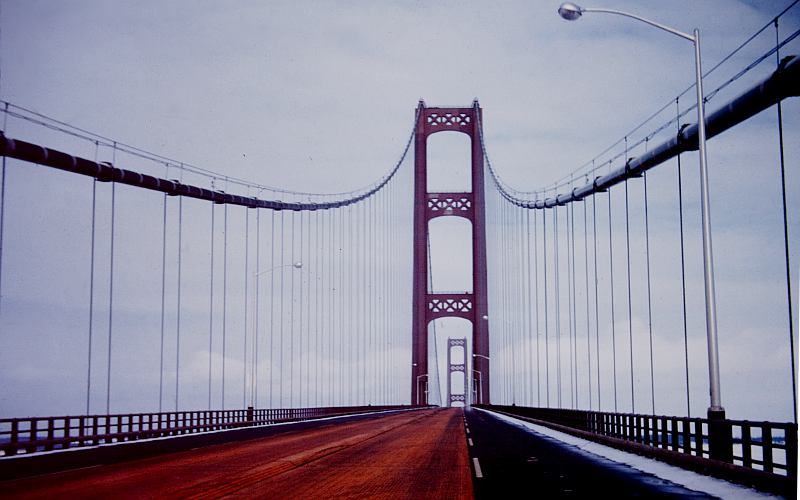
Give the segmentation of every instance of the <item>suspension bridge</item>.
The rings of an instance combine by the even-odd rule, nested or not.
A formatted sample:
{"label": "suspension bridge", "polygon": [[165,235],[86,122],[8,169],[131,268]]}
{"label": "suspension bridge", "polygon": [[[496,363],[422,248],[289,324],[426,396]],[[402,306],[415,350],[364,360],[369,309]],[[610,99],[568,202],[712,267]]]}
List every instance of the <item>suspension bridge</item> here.
{"label": "suspension bridge", "polygon": [[[266,186],[159,155],[4,100],[0,210],[0,315],[4,388],[0,418],[0,491],[9,496],[226,496],[490,498],[532,490],[548,497],[607,493],[617,496],[735,496],[763,492],[794,497],[797,485],[796,293],[792,277],[796,210],[790,177],[796,174],[796,123],[782,111],[800,94],[800,59],[780,52],[799,32],[781,37],[777,26],[788,8],[758,33],[774,28],[775,45],[706,95],[705,129],[691,118],[698,108],[684,92],[591,161],[552,185],[531,193],[510,187],[490,158],[491,125],[477,99],[467,106],[431,106],[420,100],[398,159],[378,180],[351,192],[320,194]],[[744,255],[780,262],[779,286],[766,286],[739,261],[727,266],[714,290],[714,266],[701,255],[712,234],[701,227],[697,151],[706,136],[712,146],[711,165],[729,148],[746,159],[761,158],[752,177],[725,178],[723,188],[738,194],[765,178],[774,189],[769,203],[743,199],[714,213],[717,256],[745,244]],[[460,134],[468,163],[457,183],[468,188],[431,189],[428,149],[438,136]],[[780,230],[745,241],[736,240],[737,217],[767,220]],[[446,219],[462,232],[459,246],[436,247],[435,234]],[[458,289],[446,289],[441,269],[456,262]],[[710,487],[677,479],[683,471],[709,477]],[[744,77],[770,63],[772,67],[756,81]],[[756,122],[769,140],[751,141]]]}

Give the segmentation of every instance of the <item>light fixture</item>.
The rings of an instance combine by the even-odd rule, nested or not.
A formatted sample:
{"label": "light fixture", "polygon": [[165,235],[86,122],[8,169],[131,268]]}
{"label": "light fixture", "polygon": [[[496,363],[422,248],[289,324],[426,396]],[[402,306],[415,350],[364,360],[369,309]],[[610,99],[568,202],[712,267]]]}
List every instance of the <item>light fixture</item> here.
{"label": "light fixture", "polygon": [[583,13],[583,9],[579,6],[573,3],[567,2],[561,5],[558,10],[559,15],[564,19],[570,21],[579,19]]}

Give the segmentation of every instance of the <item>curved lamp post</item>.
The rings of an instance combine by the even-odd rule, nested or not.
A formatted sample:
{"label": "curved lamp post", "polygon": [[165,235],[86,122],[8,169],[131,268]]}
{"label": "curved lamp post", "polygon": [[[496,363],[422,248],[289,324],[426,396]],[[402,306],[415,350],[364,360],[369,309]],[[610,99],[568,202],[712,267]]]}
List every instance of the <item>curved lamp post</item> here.
{"label": "curved lamp post", "polygon": [[478,381],[478,387],[474,389],[474,396],[477,400],[478,405],[483,403],[482,392],[482,372],[476,369],[472,369],[472,372],[478,375],[477,379]]}
{"label": "curved lamp post", "polygon": [[253,273],[253,277],[255,278],[260,276],[274,271],[281,268],[288,267],[292,267],[297,269],[301,269],[303,267],[303,263],[299,261],[289,264],[281,265],[259,272]]}
{"label": "curved lamp post", "polygon": [[429,404],[428,399],[428,373],[420,375],[416,376],[417,395],[417,399],[416,404],[420,406],[420,380],[424,377],[426,380],[425,384],[424,399],[426,405]]}
{"label": "curved lamp post", "polygon": [[[289,264],[280,265],[258,272],[252,272],[254,293],[253,299],[254,306],[257,310],[260,301],[259,298],[259,293],[258,278],[266,274],[271,273],[279,269],[290,267],[296,269],[302,269],[303,264],[300,260]],[[258,331],[257,328],[257,321],[254,325],[253,338],[253,342],[257,342]],[[249,407],[251,408],[255,405],[254,396],[251,392]],[[252,387],[254,376],[257,380],[257,375],[250,375],[250,382]]]}
{"label": "curved lamp post", "polygon": [[697,109],[699,165],[700,169],[702,229],[707,343],[709,370],[710,404],[708,411],[709,419],[719,420],[725,418],[725,412],[721,404],[717,326],[715,292],[711,230],[706,145],[704,97],[702,85],[702,75],[699,30],[695,28],[691,35],[640,16],[616,10],[597,8],[584,8],[570,2],[562,4],[558,10],[559,15],[566,20],[575,21],[585,13],[597,12],[619,15],[637,20],[692,42],[694,48]]}

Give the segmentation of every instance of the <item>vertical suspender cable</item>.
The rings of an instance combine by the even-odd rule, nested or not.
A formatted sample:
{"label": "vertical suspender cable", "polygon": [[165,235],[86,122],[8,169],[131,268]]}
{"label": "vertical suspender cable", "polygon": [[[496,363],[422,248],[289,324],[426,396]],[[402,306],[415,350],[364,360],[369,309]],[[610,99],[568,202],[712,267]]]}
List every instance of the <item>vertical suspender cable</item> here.
{"label": "vertical suspender cable", "polygon": [[280,300],[279,317],[280,319],[279,328],[279,397],[278,405],[281,409],[285,407],[283,396],[284,382],[283,384],[284,366],[284,327],[285,323],[284,312],[285,293],[284,288],[284,268],[285,242],[285,211],[280,211],[281,219],[280,242],[281,240],[280,257],[280,283],[279,288]]}
{"label": "vertical suspender cable", "polygon": [[221,385],[221,409],[226,410],[225,399],[225,385],[226,363],[226,357],[227,353],[226,349],[227,341],[226,337],[227,315],[227,262],[228,240],[227,236],[228,226],[228,204],[225,204],[223,210],[223,296],[222,319],[222,362]]}
{"label": "vertical suspender cable", "polygon": [[537,389],[537,407],[541,407],[541,375],[540,336],[539,326],[540,322],[539,295],[539,269],[538,234],[537,215],[539,212],[537,209],[534,213],[534,279],[535,285],[534,289],[535,297],[534,296],[536,324],[535,330],[536,338],[536,367]]}
{"label": "vertical suspender cable", "polygon": [[339,325],[338,340],[339,354],[337,358],[341,364],[339,372],[339,382],[337,386],[339,390],[339,405],[346,404],[344,390],[345,376],[344,343],[345,339],[344,334],[345,317],[344,304],[344,298],[345,294],[343,289],[345,281],[344,276],[344,257],[343,253],[344,237],[344,214],[340,212],[339,225],[339,237],[338,241],[339,263],[339,285],[338,292]]}
{"label": "vertical suspender cable", "polygon": [[503,400],[507,405],[509,401],[508,390],[508,367],[510,363],[508,361],[508,266],[507,262],[508,256],[508,221],[506,215],[507,210],[505,202],[500,200],[500,226],[502,233],[500,239],[502,246],[500,253],[500,267],[502,275],[502,285],[500,299],[503,305],[502,320],[501,328],[502,334],[502,340],[501,347],[503,354]]}
{"label": "vertical suspender cable", "polygon": [[259,393],[258,388],[259,369],[260,331],[260,251],[261,238],[260,235],[260,215],[261,211],[257,207],[256,212],[256,270],[253,278],[254,284],[254,306],[253,308],[254,322],[252,353],[253,360],[251,366],[252,377],[251,388],[252,395],[251,397],[252,405],[257,409],[259,405],[258,400]]}
{"label": "vertical suspender cable", "polygon": [[362,365],[362,378],[363,380],[361,405],[368,404],[366,403],[372,399],[367,397],[367,379],[372,386],[373,377],[368,377],[367,367],[371,346],[371,337],[369,321],[371,318],[371,314],[368,302],[370,296],[368,288],[369,278],[368,272],[370,268],[369,256],[368,251],[369,247],[368,232],[369,228],[368,221],[370,199],[363,202],[362,219],[362,227],[363,257],[362,261],[363,289],[361,290],[363,319],[365,327],[364,330],[364,354],[361,361]]}
{"label": "vertical suspender cable", "polygon": [[595,193],[592,197],[593,235],[593,251],[594,291],[594,308],[596,352],[597,359],[596,368],[597,397],[598,411],[602,411],[601,404],[600,355],[599,328],[599,293],[598,272],[597,249],[597,235],[596,212],[596,204],[597,196]]}
{"label": "vertical suspender cable", "polygon": [[[798,421],[798,409],[795,358],[794,341],[793,309],[789,242],[785,163],[783,132],[782,105],[779,99],[777,105],[778,135],[781,181],[782,207],[785,263],[786,277],[787,303],[791,373],[791,382],[793,402],[793,420],[796,425]],[[777,16],[774,21],[776,42],[776,62],[780,68],[779,33],[779,25]]]}
{"label": "vertical suspender cable", "polygon": [[359,366],[363,360],[362,356],[363,338],[363,309],[361,311],[363,291],[361,288],[361,277],[363,274],[363,253],[361,253],[363,238],[361,225],[359,219],[359,209],[362,205],[358,203],[353,208],[355,236],[354,240],[355,246],[352,253],[355,257],[356,263],[354,275],[355,285],[351,291],[351,297],[355,296],[355,300],[353,301],[354,313],[351,317],[355,323],[355,327],[351,330],[355,332],[355,339],[356,343],[355,350],[354,377],[355,401],[358,401],[365,382],[361,374]]}
{"label": "vertical suspender cable", "polygon": [[519,259],[522,270],[519,280],[519,286],[520,296],[518,302],[518,314],[520,318],[521,326],[519,330],[522,365],[521,373],[523,382],[522,386],[523,392],[522,404],[526,406],[530,406],[530,378],[528,372],[529,365],[528,352],[529,341],[527,342],[530,330],[528,321],[529,313],[529,306],[528,287],[525,283],[529,281],[529,267],[527,264],[529,259],[526,258],[528,247],[525,237],[525,226],[524,221],[527,214],[527,210],[522,208],[518,208],[518,234],[521,241],[519,245]]}
{"label": "vertical suspender cable", "polygon": [[521,226],[519,218],[520,210],[516,205],[510,204],[513,218],[512,223],[512,234],[513,266],[511,269],[511,276],[513,281],[512,298],[512,315],[513,321],[511,350],[512,360],[513,383],[515,396],[514,403],[521,403],[521,399],[518,394],[524,391],[524,386],[520,381],[519,373],[523,360],[520,348],[520,338],[523,330],[523,326],[520,315],[521,307],[521,298],[524,296],[521,288],[521,280],[523,271],[521,255],[522,255],[522,245],[520,239],[520,232]]}
{"label": "vertical suspender cable", "polygon": [[507,244],[506,227],[507,223],[506,216],[506,205],[502,200],[498,202],[500,204],[501,238],[498,240],[503,243],[500,252],[500,270],[502,278],[500,293],[500,298],[502,305],[502,321],[501,328],[502,336],[501,347],[503,354],[503,391],[504,401],[507,405],[509,401],[508,390],[508,370],[507,329],[507,306],[508,302],[507,297],[507,285],[508,281],[506,260],[507,258]]}
{"label": "vertical suspender cable", "polygon": [[[92,183],[92,211],[91,232],[90,265],[89,301],[87,369],[86,412],[87,416],[90,412],[91,386],[92,356],[93,331],[94,313],[94,282],[95,260],[96,220],[96,201],[97,179],[95,178]],[[162,291],[162,375],[163,373],[163,289]],[[99,144],[95,140],[95,161],[97,161],[98,149]],[[161,397],[159,397],[159,411],[161,411]],[[5,162],[5,156],[2,161]]]}
{"label": "vertical suspender cable", "polygon": [[331,223],[329,228],[330,238],[330,265],[332,273],[330,283],[330,299],[329,308],[331,312],[330,317],[330,326],[329,355],[332,360],[337,360],[336,364],[331,362],[329,382],[331,406],[341,404],[340,395],[342,387],[340,377],[343,364],[339,347],[340,343],[341,325],[338,317],[341,313],[340,301],[341,289],[341,264],[337,247],[341,225],[339,219],[340,209],[332,209],[331,214]]}
{"label": "vertical suspender cable", "polygon": [[[434,353],[433,357],[434,361],[433,368],[428,368],[429,379],[432,372],[437,375],[437,382],[433,384],[426,382],[427,387],[436,388],[438,392],[441,392],[438,375],[440,369],[439,364],[438,348],[436,320],[432,320],[430,325],[433,335],[433,349]],[[435,289],[433,285],[432,258],[430,239],[430,235],[426,234],[427,256],[427,274],[428,278],[427,283],[428,291],[433,292]],[[446,384],[448,388],[448,395],[450,386],[450,378],[451,374],[448,365],[446,373],[447,378]],[[441,401],[446,405],[450,405],[449,401]],[[430,398],[425,402],[430,404]],[[428,335],[425,337],[427,342]],[[448,345],[448,353],[449,351],[449,343]],[[440,393],[440,400],[442,399]]]}
{"label": "vertical suspender cable", "polygon": [[618,412],[617,395],[616,345],[615,340],[615,314],[614,291],[613,254],[612,214],[611,209],[611,192],[609,189],[608,194],[608,215],[609,253],[610,275],[611,318],[612,344],[613,381],[614,407],[614,411]]}
{"label": "vertical suspender cable", "polygon": [[325,306],[326,316],[324,314],[326,334],[324,338],[326,344],[324,348],[326,357],[329,361],[326,364],[325,377],[323,380],[323,391],[326,396],[327,406],[333,406],[333,391],[334,367],[332,362],[333,358],[334,341],[333,336],[335,332],[335,311],[333,299],[335,280],[334,253],[333,241],[334,227],[333,223],[334,219],[334,209],[324,211],[328,216],[327,227],[323,226],[323,240],[325,240],[324,233],[327,233],[327,242],[324,246],[323,261],[327,260],[328,266],[323,276],[324,282],[324,288],[326,295]]}
{"label": "vertical suspender cable", "polygon": [[[271,409],[275,408],[274,401],[274,350],[275,316],[274,312],[275,274],[273,270],[270,275],[269,337],[269,390],[268,394],[269,408]],[[270,210],[270,217],[271,221],[270,226],[270,269],[275,269],[275,210]]]}
{"label": "vertical suspender cable", "polygon": [[526,330],[524,308],[523,306],[525,298],[524,277],[526,270],[524,256],[524,249],[522,215],[522,209],[514,205],[515,215],[515,234],[518,240],[515,246],[517,250],[516,255],[517,264],[519,269],[515,274],[517,283],[516,290],[516,299],[515,303],[516,307],[515,316],[519,321],[519,326],[515,329],[516,336],[514,352],[519,351],[519,362],[517,365],[515,382],[519,380],[521,373],[522,379],[519,389],[521,393],[519,402],[525,405],[527,389],[527,377],[525,374],[525,368],[526,364],[524,336]]}
{"label": "vertical suspender cable", "polygon": [[346,218],[343,224],[346,233],[346,237],[343,236],[340,245],[343,249],[347,243],[347,250],[343,250],[342,257],[343,269],[347,268],[346,293],[342,294],[343,305],[343,312],[347,313],[342,315],[343,326],[342,329],[344,349],[342,360],[346,358],[347,370],[344,382],[347,386],[346,396],[348,405],[353,405],[353,393],[355,381],[353,371],[353,355],[352,351],[353,331],[352,325],[353,313],[352,309],[353,303],[352,297],[353,291],[353,274],[352,246],[353,234],[352,213],[353,209],[352,205],[348,205],[347,208]]}
{"label": "vertical suspender cable", "polygon": [[[307,272],[300,275],[301,285],[301,305],[305,306],[306,349],[301,352],[301,359],[305,361],[305,368],[301,382],[305,382],[304,391],[306,402],[305,407],[310,406],[311,397],[310,393],[311,367],[310,363],[312,342],[312,326],[310,308],[312,298],[310,290],[310,276]],[[307,222],[305,225],[306,238],[305,236],[306,257],[303,257],[304,248],[301,245],[301,261],[305,267],[311,260],[311,220],[312,212],[307,212]],[[304,291],[304,283],[305,285],[305,294]]]}
{"label": "vertical suspender cable", "polygon": [[[177,285],[176,324],[176,366],[175,389],[175,411],[178,411],[179,405],[180,371],[180,345],[181,323],[181,297],[182,261],[182,233],[183,197],[178,197],[178,234],[177,257]],[[182,179],[183,175],[183,167],[181,164],[180,178]]]}
{"label": "vertical suspender cable", "polygon": [[321,344],[323,367],[321,379],[321,405],[326,406],[331,406],[333,401],[331,384],[333,376],[332,355],[333,337],[333,319],[334,311],[332,305],[332,300],[334,272],[332,265],[333,261],[332,230],[333,211],[329,209],[322,212],[320,233],[322,242],[320,259],[321,263],[320,285],[323,296],[321,306],[320,318],[322,335]]}
{"label": "vertical suspender cable", "polygon": [[314,388],[315,392],[314,405],[321,406],[320,401],[322,381],[322,373],[321,369],[323,365],[322,346],[322,332],[323,324],[320,320],[323,312],[321,301],[323,288],[321,281],[325,275],[323,253],[324,246],[322,226],[323,219],[325,211],[321,212],[314,212],[315,253],[314,254],[315,260],[314,264],[315,276],[314,284],[315,296],[314,308],[315,326],[315,350],[316,354],[315,381]]}
{"label": "vertical suspender cable", "polygon": [[553,224],[554,254],[554,273],[556,328],[556,368],[557,400],[558,408],[562,408],[562,403],[561,398],[562,394],[561,379],[561,323],[560,300],[559,251],[558,216],[558,206],[555,206],[553,214],[554,218]]}
{"label": "vertical suspender cable", "polygon": [[586,318],[587,352],[588,406],[589,411],[593,409],[592,402],[592,374],[591,351],[591,337],[589,289],[589,276],[588,243],[588,222],[586,206],[586,198],[582,200],[583,213],[584,237],[584,262]]}
{"label": "vertical suspender cable", "polygon": [[631,402],[631,412],[635,414],[634,372],[633,355],[633,340],[632,317],[632,302],[631,279],[630,244],[629,206],[628,185],[628,179],[626,178],[624,183],[625,191],[625,203],[626,251],[627,273],[628,314],[629,343],[630,363]]}
{"label": "vertical suspender cable", "polygon": [[358,310],[357,284],[359,283],[359,269],[357,265],[358,257],[358,227],[356,222],[357,214],[357,207],[349,204],[347,225],[348,235],[346,240],[348,244],[347,254],[348,270],[348,314],[346,318],[348,324],[346,329],[348,342],[347,353],[349,364],[349,400],[351,405],[355,405],[357,401],[359,392],[358,369],[356,365],[360,352]]}
{"label": "vertical suspender cable", "polygon": [[512,261],[513,267],[510,269],[513,286],[512,291],[512,300],[511,304],[512,308],[512,340],[511,344],[512,364],[512,381],[514,389],[514,404],[521,402],[518,394],[525,388],[519,381],[519,373],[522,359],[518,359],[521,354],[519,346],[522,329],[519,313],[521,309],[520,301],[522,294],[520,287],[522,270],[521,253],[522,246],[521,246],[519,230],[521,226],[518,219],[520,210],[516,205],[510,204],[512,219]]}
{"label": "vertical suspender cable", "polygon": [[546,402],[546,406],[550,408],[550,381],[549,376],[550,372],[549,355],[549,350],[548,299],[547,260],[547,219],[545,210],[543,213],[543,278],[544,314],[545,346],[545,366]]}
{"label": "vertical suspender cable", "polygon": [[[298,272],[299,286],[299,304],[300,318],[299,322],[300,334],[300,344],[299,361],[300,367],[298,383],[299,401],[301,407],[306,407],[309,405],[303,402],[309,400],[309,395],[306,388],[309,378],[309,374],[307,365],[309,356],[310,342],[310,322],[307,313],[307,309],[310,299],[305,289],[305,287],[308,282],[304,273]],[[305,256],[305,247],[309,244],[309,240],[306,234],[310,225],[310,212],[300,211],[300,254],[298,262],[302,262],[304,266],[307,266],[307,260]],[[307,224],[304,221],[304,215],[308,216],[309,220]],[[305,348],[302,347],[305,341]]]}
{"label": "vertical suspender cable", "polygon": [[[111,188],[111,217],[110,240],[110,265],[109,294],[108,334],[107,372],[106,414],[110,413],[111,378],[112,368],[112,343],[113,321],[114,261],[115,220],[115,191],[116,183],[112,181]],[[115,157],[116,149],[116,143],[114,143],[114,149],[113,156]],[[112,165],[116,159],[112,158]]]}
{"label": "vertical suspender cable", "polygon": [[363,405],[367,403],[367,372],[368,348],[369,344],[368,339],[369,335],[368,326],[368,309],[367,305],[368,293],[368,272],[369,267],[367,249],[368,251],[367,228],[368,201],[361,201],[361,219],[360,223],[361,231],[361,258],[359,261],[362,279],[359,294],[361,310],[358,316],[360,318],[362,326],[362,355],[360,360],[361,370],[361,399],[359,403]]}
{"label": "vertical suspender cable", "polygon": [[[307,321],[308,341],[307,339],[308,348],[306,352],[306,390],[307,406],[312,406],[310,392],[311,388],[310,384],[312,380],[311,371],[311,359],[312,337],[314,330],[312,330],[311,311],[312,294],[311,293],[311,275],[309,271],[305,274],[306,282],[306,301]],[[306,225],[307,237],[307,260],[310,264],[311,260],[312,238],[311,239],[312,217],[316,212],[308,212],[308,224]]]}
{"label": "vertical suspender cable", "polygon": [[378,399],[382,405],[387,404],[386,392],[387,378],[387,371],[388,337],[385,326],[386,285],[387,267],[388,262],[385,258],[384,242],[386,231],[386,197],[386,191],[390,186],[386,186],[377,200],[376,215],[374,222],[377,233],[375,243],[375,256],[378,273],[377,277],[375,326],[376,332],[380,335],[379,374]]}
{"label": "vertical suspender cable", "polygon": [[574,357],[573,344],[574,334],[572,316],[573,303],[572,286],[572,264],[570,259],[571,235],[569,230],[570,226],[570,211],[571,203],[565,207],[565,223],[566,229],[565,234],[567,246],[566,260],[567,262],[567,294],[568,302],[567,306],[568,318],[569,361],[570,399],[570,408],[575,408],[576,396],[574,391],[573,362]]}
{"label": "vertical suspender cable", "polygon": [[647,173],[643,172],[644,203],[645,233],[646,255],[647,289],[648,323],[649,345],[650,367],[651,389],[651,411],[655,416],[655,399],[654,376],[654,359],[653,340],[652,317],[651,284],[650,252],[649,237],[649,219],[647,179]]}
{"label": "vertical suspender cable", "polygon": [[[290,274],[289,334],[290,338],[289,347],[289,407],[295,408],[294,375],[294,353],[295,333],[294,329],[295,323],[294,313],[295,289],[295,274],[292,270]],[[295,214],[290,212],[291,224],[291,229],[290,240],[291,238],[290,255],[291,263],[297,262],[295,255]]]}
{"label": "vertical suspender cable", "polygon": [[[298,374],[298,403],[301,408],[303,405],[303,365],[304,353],[303,342],[304,338],[303,323],[303,307],[304,303],[303,284],[303,277],[301,273],[299,276],[299,301],[298,305],[299,315],[298,357],[299,355],[298,363],[299,367]],[[304,211],[300,211],[298,215],[300,219],[299,230],[299,251],[300,255],[297,261],[292,262],[303,262],[304,230]]]}
{"label": "vertical suspender cable", "polygon": [[[4,216],[6,184],[6,158],[5,154],[2,158],[0,165],[0,311],[2,308],[2,280],[3,258],[3,246],[4,224]],[[7,133],[8,108],[10,103],[6,102],[4,106],[3,131]],[[97,142],[95,142],[95,146],[97,150]],[[96,150],[95,157],[97,154]]]}
{"label": "vertical suspender cable", "polygon": [[511,239],[509,234],[511,222],[510,218],[511,204],[504,202],[504,224],[503,222],[504,235],[503,239],[505,252],[505,276],[504,280],[505,286],[505,296],[504,301],[505,307],[504,320],[504,347],[506,354],[506,362],[505,377],[507,397],[511,402],[515,404],[513,397],[513,346],[511,346],[511,338],[513,331],[513,327],[510,321],[511,316],[511,295],[512,291],[511,286],[512,282],[511,275]]}
{"label": "vertical suspender cable", "polygon": [[212,406],[212,359],[213,337],[213,320],[214,298],[214,251],[215,229],[215,205],[212,201],[211,205],[211,227],[210,250],[210,285],[209,308],[209,324],[208,347],[208,409],[211,410]]}
{"label": "vertical suspender cable", "polygon": [[352,267],[345,258],[350,256],[349,247],[345,249],[345,245],[351,241],[350,211],[353,208],[349,206],[341,213],[339,250],[340,254],[340,271],[342,278],[340,300],[341,307],[340,312],[340,359],[343,364],[342,369],[341,391],[346,405],[351,405],[352,377],[350,346],[351,334],[349,320],[351,313],[347,299],[351,291]]}
{"label": "vertical suspender cable", "polygon": [[517,258],[517,250],[519,246],[516,240],[516,232],[515,228],[516,224],[515,216],[517,211],[514,205],[508,203],[509,211],[509,229],[510,233],[509,242],[510,257],[509,260],[509,284],[510,288],[509,293],[510,297],[509,304],[509,319],[512,321],[510,325],[510,340],[509,344],[511,359],[511,374],[512,404],[516,404],[517,400],[517,371],[516,354],[517,350],[516,341],[517,333],[519,329],[514,320],[516,315],[514,309],[517,304],[515,299],[518,297],[516,282],[518,281]]}
{"label": "vertical suspender cable", "polygon": [[248,350],[247,346],[248,342],[247,325],[248,312],[249,272],[249,218],[250,208],[245,208],[245,250],[244,297],[244,309],[243,350],[243,377],[242,381],[243,385],[243,408],[247,408],[247,386]]}
{"label": "vertical suspender cable", "polygon": [[571,254],[572,268],[572,308],[573,338],[574,344],[573,359],[572,363],[574,372],[575,396],[575,408],[579,407],[578,372],[578,365],[577,361],[578,351],[577,309],[576,277],[575,256],[574,207],[574,203],[569,203],[570,213]]}
{"label": "vertical suspender cable", "polygon": [[511,370],[512,364],[511,359],[513,355],[512,348],[510,340],[512,327],[510,319],[511,315],[511,264],[510,260],[512,243],[510,242],[509,227],[511,225],[509,213],[510,211],[510,205],[503,199],[503,236],[502,240],[504,244],[504,276],[503,280],[504,286],[504,295],[503,299],[504,307],[504,327],[503,348],[505,353],[504,368],[504,378],[506,392],[506,396],[508,403],[514,403],[513,398],[512,374]]}
{"label": "vertical suspender cable", "polygon": [[391,307],[389,298],[392,272],[389,266],[392,261],[391,256],[390,234],[391,218],[390,194],[393,186],[393,184],[387,187],[389,190],[383,195],[383,228],[382,235],[383,255],[385,271],[383,274],[383,312],[384,320],[383,324],[385,340],[384,369],[384,405],[391,400],[390,373],[389,361],[392,344],[390,315]]}
{"label": "vertical suspender cable", "polygon": [[[166,256],[167,216],[167,196],[166,192],[163,196],[162,244],[161,289],[160,341],[159,376],[159,392],[158,409],[159,413],[162,411],[164,367],[165,317],[166,287]],[[92,262],[94,259],[94,215],[95,195],[93,189],[93,209],[92,232]],[[165,179],[169,177],[169,165],[167,163]],[[90,289],[93,288],[93,269],[92,271]],[[87,397],[87,414],[89,413],[88,396]],[[94,182],[96,185],[96,178]]]}
{"label": "vertical suspender cable", "polygon": [[[533,344],[531,336],[535,333],[538,335],[537,328],[533,327],[532,316],[532,310],[533,306],[532,301],[531,270],[530,228],[530,210],[526,210],[526,247],[527,271],[526,275],[527,287],[527,314],[528,334],[527,347],[529,364],[528,373],[525,378],[530,377],[530,373],[533,367]],[[533,382],[531,378],[529,386],[529,392],[527,405],[531,407],[533,399]],[[538,358],[537,360],[537,390],[538,388]],[[538,321],[538,313],[537,315],[537,323]]]}
{"label": "vertical suspender cable", "polygon": [[[95,260],[96,219],[96,198],[97,180],[95,177],[92,184],[92,211],[90,261],[89,306],[87,364],[86,415],[90,412],[91,386],[92,354],[94,311],[94,282]],[[99,144],[95,140],[95,162],[97,160]],[[3,163],[5,163],[5,157],[3,157]],[[3,179],[3,188],[5,183]]]}
{"label": "vertical suspender cable", "polygon": [[503,384],[502,390],[503,402],[507,405],[506,383],[506,379],[505,375],[507,366],[506,358],[505,341],[506,328],[505,317],[505,307],[507,303],[505,299],[505,283],[507,282],[505,274],[506,269],[505,262],[505,213],[504,209],[505,205],[498,199],[498,211],[499,227],[501,235],[497,240],[499,243],[498,247],[499,268],[498,273],[500,280],[500,285],[498,288],[499,297],[501,306],[499,306],[501,322],[498,326],[500,331],[500,347],[498,351],[503,353],[502,366],[497,367],[503,370],[503,375],[500,379]]}
{"label": "vertical suspender cable", "polygon": [[369,351],[370,367],[371,393],[369,401],[366,403],[372,404],[378,400],[377,392],[379,376],[375,362],[377,355],[376,349],[378,339],[376,333],[376,328],[374,323],[376,310],[378,305],[377,299],[378,287],[378,276],[375,272],[377,262],[375,253],[376,249],[376,226],[375,215],[377,202],[375,198],[371,197],[368,202],[369,214],[369,257],[368,261],[369,279],[369,285],[368,296],[369,300],[368,311]]}

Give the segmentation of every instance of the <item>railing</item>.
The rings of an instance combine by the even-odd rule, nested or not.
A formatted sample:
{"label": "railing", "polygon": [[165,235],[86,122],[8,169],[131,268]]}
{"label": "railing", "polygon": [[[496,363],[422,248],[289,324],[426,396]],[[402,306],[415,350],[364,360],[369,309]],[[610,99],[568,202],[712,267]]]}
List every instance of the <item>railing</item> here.
{"label": "railing", "polygon": [[[758,422],[739,420],[711,421],[705,418],[696,418],[654,415],[612,413],[580,410],[487,405],[475,405],[487,409],[494,410],[599,436],[647,447],[700,458],[719,460],[745,468],[797,479],[797,425],[792,423]],[[711,443],[715,441],[722,449],[713,454]]]}
{"label": "railing", "polygon": [[70,448],[179,435],[265,425],[334,416],[412,408],[408,406],[353,406],[347,407],[294,408],[288,409],[264,409],[185,411],[171,412],[39,417],[0,419],[0,456],[9,456]]}

